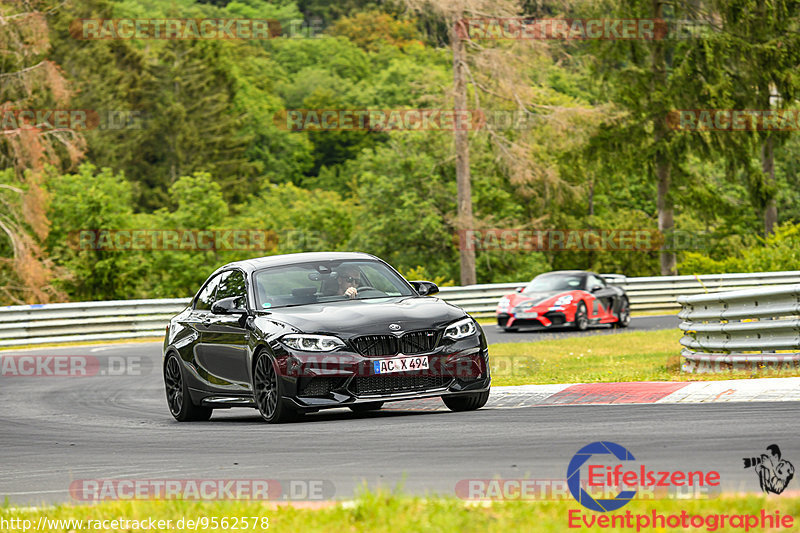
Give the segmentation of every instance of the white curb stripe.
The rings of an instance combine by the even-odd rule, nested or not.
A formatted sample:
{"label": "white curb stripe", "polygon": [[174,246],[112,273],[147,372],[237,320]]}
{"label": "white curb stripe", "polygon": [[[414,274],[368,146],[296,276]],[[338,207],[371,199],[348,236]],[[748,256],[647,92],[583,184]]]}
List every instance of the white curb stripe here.
{"label": "white curb stripe", "polygon": [[772,378],[695,382],[691,382],[685,387],[663,398],[655,403],[696,403],[729,402],[778,401],[800,401],[800,378]]}

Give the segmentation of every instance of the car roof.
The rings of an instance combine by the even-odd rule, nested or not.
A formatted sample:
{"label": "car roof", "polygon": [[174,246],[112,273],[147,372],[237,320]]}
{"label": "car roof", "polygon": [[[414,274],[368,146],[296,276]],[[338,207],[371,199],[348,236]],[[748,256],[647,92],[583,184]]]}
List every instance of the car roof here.
{"label": "car roof", "polygon": [[551,275],[583,275],[594,274],[591,272],[579,270],[561,270],[559,271],[553,271],[540,274],[536,277],[540,276]]}
{"label": "car roof", "polygon": [[284,254],[255,258],[229,263],[219,268],[215,273],[224,270],[232,268],[239,268],[249,273],[263,268],[319,261],[369,260],[380,260],[371,254],[356,252],[304,252],[302,253]]}

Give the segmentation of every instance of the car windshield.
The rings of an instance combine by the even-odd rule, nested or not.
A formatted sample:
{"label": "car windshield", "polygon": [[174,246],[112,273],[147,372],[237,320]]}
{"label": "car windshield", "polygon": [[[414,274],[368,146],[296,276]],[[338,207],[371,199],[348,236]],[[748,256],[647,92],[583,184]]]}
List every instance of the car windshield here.
{"label": "car windshield", "polygon": [[527,293],[538,292],[546,292],[566,290],[574,290],[582,288],[582,277],[575,275],[567,275],[563,274],[555,275],[549,274],[538,276],[531,281],[525,288],[523,292]]}
{"label": "car windshield", "polygon": [[[377,261],[360,260],[356,261],[330,261],[298,264],[267,268],[254,273],[258,309],[267,309],[355,299],[362,300],[367,299],[416,295],[406,282],[383,263]],[[349,288],[355,288],[357,294],[352,298],[346,293]]]}

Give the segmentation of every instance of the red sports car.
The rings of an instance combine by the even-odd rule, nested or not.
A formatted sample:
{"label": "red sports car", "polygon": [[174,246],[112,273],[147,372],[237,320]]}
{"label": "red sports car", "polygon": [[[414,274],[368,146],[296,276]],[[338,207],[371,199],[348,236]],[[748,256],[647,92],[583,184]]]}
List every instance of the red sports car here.
{"label": "red sports car", "polygon": [[604,278],[592,272],[578,271],[555,271],[537,276],[528,285],[501,299],[498,305],[496,313],[498,325],[506,331],[515,331],[520,327],[533,327],[539,329],[547,329],[559,326],[570,326],[578,330],[586,330],[590,325],[603,324],[613,324],[618,327],[627,327],[630,321],[630,307],[628,297],[622,288],[608,284]]}

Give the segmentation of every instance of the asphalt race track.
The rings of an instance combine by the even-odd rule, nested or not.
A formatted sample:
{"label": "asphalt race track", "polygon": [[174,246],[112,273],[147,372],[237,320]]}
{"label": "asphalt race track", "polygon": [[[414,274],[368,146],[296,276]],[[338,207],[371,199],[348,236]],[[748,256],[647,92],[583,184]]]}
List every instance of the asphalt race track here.
{"label": "asphalt race track", "polygon": [[518,332],[506,332],[495,324],[486,324],[482,327],[490,344],[513,342],[533,342],[541,340],[549,340],[569,337],[598,335],[632,331],[647,331],[669,329],[677,329],[680,321],[675,313],[671,315],[660,315],[637,317],[632,318],[628,328],[617,329],[610,325],[602,325],[591,327],[586,331],[580,332],[573,331],[567,328],[560,327],[545,331],[522,327]]}
{"label": "asphalt race track", "polygon": [[[310,415],[301,422],[276,426],[262,423],[253,409],[217,410],[209,423],[176,423],[167,410],[160,368],[160,343],[134,343],[114,345],[41,349],[22,352],[0,352],[3,357],[14,353],[95,356],[103,369],[121,367],[109,361],[139,361],[131,375],[109,375],[103,370],[93,377],[0,377],[0,458],[0,497],[19,505],[70,501],[70,483],[87,479],[258,479],[323,481],[336,490],[325,497],[349,499],[360,485],[393,487],[401,482],[407,492],[452,495],[458,480],[502,478],[564,479],[568,462],[581,447],[596,440],[609,440],[623,445],[651,470],[719,470],[725,490],[759,491],[756,475],[742,467],[742,457],[758,457],[769,443],[779,443],[787,460],[800,461],[799,405],[795,402],[674,405],[553,406],[512,408],[488,407],[472,413],[452,413],[444,411],[388,410],[361,416],[342,409]],[[632,329],[645,324],[636,319]]]}

